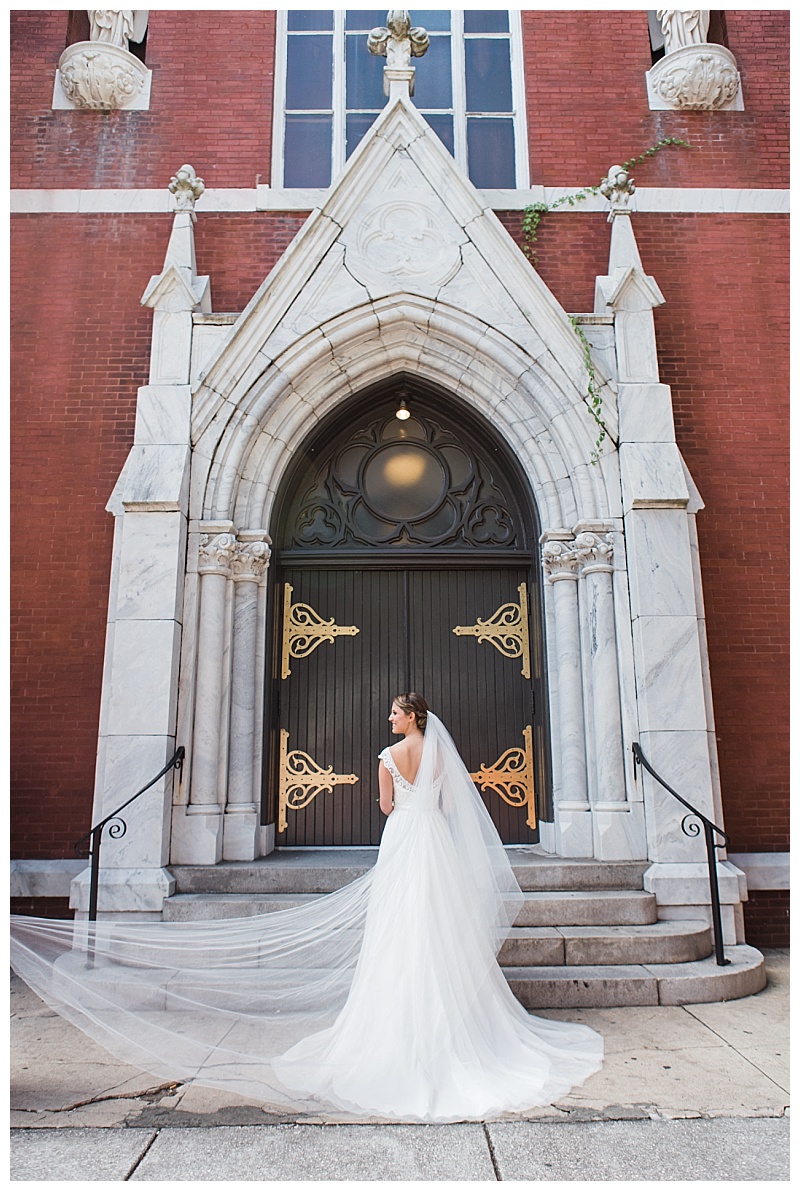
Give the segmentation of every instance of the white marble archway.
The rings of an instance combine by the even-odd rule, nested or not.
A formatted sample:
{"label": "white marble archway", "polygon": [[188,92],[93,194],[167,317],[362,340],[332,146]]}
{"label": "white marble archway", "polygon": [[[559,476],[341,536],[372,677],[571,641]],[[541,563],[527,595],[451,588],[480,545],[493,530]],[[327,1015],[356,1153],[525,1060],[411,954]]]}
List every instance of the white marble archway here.
{"label": "white marble archway", "polygon": [[[592,463],[596,429],[577,384],[549,351],[533,356],[527,347],[473,314],[418,295],[401,292],[337,314],[287,345],[255,376],[244,359],[237,370],[226,352],[225,371],[249,379],[224,398],[213,386],[213,371],[196,392],[179,732],[188,749],[185,804],[175,808],[172,859],[210,864],[221,858],[246,859],[271,846],[267,834],[257,826],[256,797],[263,726],[259,717],[260,670],[253,663],[254,619],[261,639],[266,625],[265,585],[244,588],[239,553],[268,540],[273,499],[293,455],[322,419],[373,384],[407,372],[446,389],[492,425],[506,441],[528,480],[543,525],[545,609],[553,741],[555,820],[542,826],[545,846],[562,854],[622,858],[645,856],[641,797],[627,787],[623,752],[631,735],[634,682],[629,641],[620,648],[617,637],[630,638],[617,459],[613,453]],[[249,707],[244,735],[226,727],[241,706]],[[249,805],[240,796],[231,811],[230,792],[252,786],[254,793]]]}
{"label": "white marble archway", "polygon": [[[108,810],[119,768],[152,775],[179,739],[188,760],[174,792],[165,784],[159,809],[107,861],[119,908],[158,912],[170,885],[166,861],[208,864],[264,854],[270,834],[258,824],[262,726],[261,694],[270,518],[275,494],[294,453],[322,419],[370,386],[403,371],[445,388],[494,425],[527,477],[541,517],[555,813],[542,841],[558,855],[650,860],[646,883],[657,895],[661,917],[690,917],[708,907],[701,843],[683,836],[674,803],[629,764],[633,741],[706,812],[721,820],[694,517],[701,505],[676,447],[669,387],[660,384],[652,309],[664,299],[639,260],[624,186],[610,187],[612,230],[608,275],[596,279],[595,313],[581,318],[596,350],[593,361],[608,438],[600,460],[593,462],[598,427],[587,407],[587,356],[574,324],[408,100],[401,96],[388,104],[330,192],[234,323],[211,313],[209,280],[196,274],[190,209],[177,211],[162,273],[151,280],[143,300],[155,309],[150,384],[140,389],[135,443],[109,505],[117,518],[98,766],[96,809]],[[730,927],[741,921],[737,875],[730,871],[723,894]]]}

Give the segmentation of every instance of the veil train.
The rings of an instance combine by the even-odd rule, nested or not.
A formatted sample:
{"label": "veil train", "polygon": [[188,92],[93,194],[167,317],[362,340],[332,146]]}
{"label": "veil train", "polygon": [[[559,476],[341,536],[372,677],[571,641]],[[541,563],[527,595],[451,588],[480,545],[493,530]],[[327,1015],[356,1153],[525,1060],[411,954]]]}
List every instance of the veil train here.
{"label": "veil train", "polygon": [[498,834],[445,727],[429,712],[420,767],[413,786],[395,777],[395,808],[387,819],[376,866],[354,882],[307,905],[245,918],[192,922],[61,921],[13,916],[11,962],[17,973],[48,1005],[119,1058],[164,1079],[187,1080],[240,1093],[283,1112],[319,1112],[321,1107],[391,1118],[432,1121],[474,1119],[549,1103],[600,1068],[603,1040],[588,1027],[531,1017],[513,996],[495,959],[524,899]]}

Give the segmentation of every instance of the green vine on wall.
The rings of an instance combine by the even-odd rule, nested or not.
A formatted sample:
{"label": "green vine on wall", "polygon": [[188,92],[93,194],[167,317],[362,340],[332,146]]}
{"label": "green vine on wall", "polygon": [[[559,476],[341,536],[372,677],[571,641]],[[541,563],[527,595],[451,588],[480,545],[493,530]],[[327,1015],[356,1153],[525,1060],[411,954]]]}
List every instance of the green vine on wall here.
{"label": "green vine on wall", "polygon": [[[588,373],[588,392],[584,400],[599,429],[599,434],[594,446],[591,456],[591,465],[596,465],[599,461],[602,450],[602,444],[607,437],[611,437],[602,418],[602,397],[591,355],[591,346],[582,328],[574,316],[569,316],[569,320],[583,347],[584,362]],[[618,447],[618,443],[612,438],[614,445]]]}
{"label": "green vine on wall", "polygon": [[[600,193],[600,184],[587,187],[548,203],[541,201],[532,204],[523,209],[522,231],[525,237],[524,252],[534,265],[537,261],[535,247],[539,226],[544,215],[565,204],[572,206],[592,195]],[[602,444],[610,435],[602,417],[602,398],[600,385],[592,361],[590,343],[576,319],[570,315],[570,323],[581,342],[588,375],[588,390],[584,400],[599,429],[599,434],[592,452],[591,465],[598,464],[602,451]],[[638,155],[622,163],[622,169],[628,171],[667,147],[692,148],[691,144],[681,138],[669,137],[662,139]]]}
{"label": "green vine on wall", "polygon": [[[552,203],[536,202],[523,209],[522,231],[525,237],[524,252],[535,265],[537,259],[534,247],[537,237],[539,225],[543,216],[565,204],[572,206],[590,196],[600,193],[600,183],[577,191],[572,194],[555,199]],[[671,137],[662,139],[637,156],[622,163],[622,168],[628,171],[665,148],[670,147],[692,148],[690,143],[680,138]]]}

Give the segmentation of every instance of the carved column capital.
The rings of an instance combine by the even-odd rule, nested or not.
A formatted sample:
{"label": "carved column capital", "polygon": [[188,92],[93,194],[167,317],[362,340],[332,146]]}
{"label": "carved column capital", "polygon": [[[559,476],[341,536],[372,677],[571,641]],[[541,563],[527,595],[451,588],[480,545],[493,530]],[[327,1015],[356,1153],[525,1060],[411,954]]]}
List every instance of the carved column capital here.
{"label": "carved column capital", "polygon": [[582,531],[575,538],[575,552],[582,575],[594,572],[613,572],[613,538],[611,532]]}
{"label": "carved column capital", "polygon": [[237,540],[231,560],[231,568],[233,581],[259,583],[265,575],[271,554],[270,544],[262,540],[254,541],[247,541]]}
{"label": "carved column capital", "polygon": [[547,582],[554,583],[560,580],[578,580],[579,562],[575,547],[575,540],[571,538],[567,540],[561,539],[550,539],[545,541],[542,546],[542,562]]}
{"label": "carved column capital", "polygon": [[199,548],[199,564],[198,569],[200,574],[217,574],[226,577],[230,577],[232,568],[232,561],[237,545],[236,536],[227,532],[215,534],[201,534]]}

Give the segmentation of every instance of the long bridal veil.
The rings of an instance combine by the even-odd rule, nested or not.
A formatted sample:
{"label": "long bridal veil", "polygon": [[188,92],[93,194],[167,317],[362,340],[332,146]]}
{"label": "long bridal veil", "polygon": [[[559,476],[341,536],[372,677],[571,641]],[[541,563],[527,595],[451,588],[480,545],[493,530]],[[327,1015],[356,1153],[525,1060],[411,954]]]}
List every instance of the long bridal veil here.
{"label": "long bridal veil", "polygon": [[[446,729],[431,712],[428,718],[421,764],[413,786],[413,806],[436,806],[436,831],[413,827],[423,816],[390,814],[376,867],[347,886],[301,906],[245,918],[192,922],[58,921],[16,916],[12,921],[12,967],[47,1004],[119,1058],[164,1079],[188,1081],[231,1090],[281,1110],[318,1111],[321,1102],[343,1107],[335,1097],[306,1092],[291,1076],[288,1052],[297,1053],[336,1023],[354,989],[387,976],[383,958],[391,948],[398,900],[414,885],[414,937],[441,942],[428,950],[433,962],[444,963],[443,948],[460,981],[457,1017],[464,1016],[462,1001],[480,997],[497,972],[495,957],[517,915],[522,896],[500,839]],[[427,900],[417,892],[427,881],[439,899]],[[427,978],[420,967],[406,974],[410,982]],[[369,1015],[369,997],[358,1001]],[[539,1022],[543,1027],[563,1027],[563,1023]],[[574,1078],[557,1085],[563,1092]],[[411,1032],[411,1022],[397,1026]]]}

